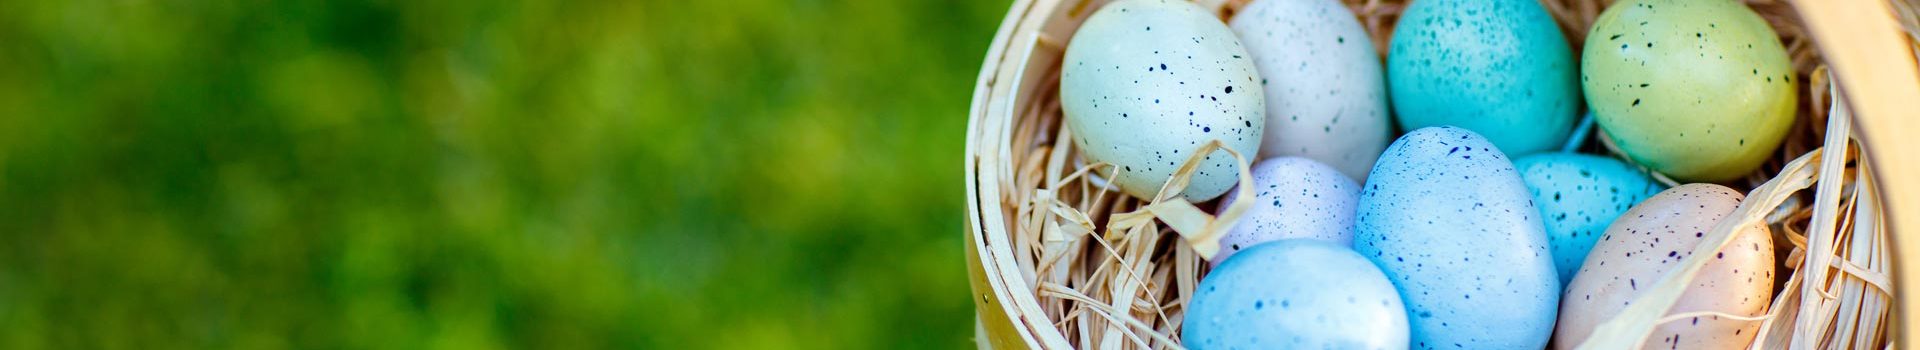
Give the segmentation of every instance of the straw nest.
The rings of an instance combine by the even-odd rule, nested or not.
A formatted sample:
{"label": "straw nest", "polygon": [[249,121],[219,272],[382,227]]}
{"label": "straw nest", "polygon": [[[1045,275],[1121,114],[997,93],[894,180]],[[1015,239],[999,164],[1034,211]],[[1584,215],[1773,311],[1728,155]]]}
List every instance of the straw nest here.
{"label": "straw nest", "polygon": [[[969,153],[986,155],[969,166],[970,195],[979,197],[979,211],[999,210],[971,228],[986,238],[969,241],[986,254],[969,253],[977,289],[989,278],[995,288],[1015,288],[1013,300],[976,292],[982,304],[1009,303],[1010,323],[1014,343],[1052,348],[1124,349],[1129,348],[1178,348],[1185,305],[1209,266],[1198,251],[1212,251],[1214,238],[1245,208],[1215,208],[1215,202],[1189,204],[1176,198],[1186,179],[1178,174],[1153,202],[1143,201],[1117,192],[1098,179],[1111,167],[1083,162],[1064,127],[1058,94],[1060,59],[1072,29],[1035,30],[1035,46],[1054,55],[1034,55],[1034,62],[1005,62],[1013,84],[1011,110],[974,114],[1003,115],[1002,120],[975,120]],[[1881,222],[1875,184],[1853,138],[1848,110],[1839,105],[1821,58],[1787,0],[1747,0],[1779,33],[1797,72],[1801,105],[1791,134],[1761,170],[1728,185],[1749,193],[1738,209],[1714,229],[1692,256],[1705,257],[1732,239],[1732,229],[1763,221],[1772,227],[1780,271],[1790,277],[1776,282],[1776,297],[1764,315],[1720,315],[1765,320],[1753,348],[1882,348],[1888,346],[1892,303],[1888,234]],[[1658,323],[1699,315],[1669,315],[1665,313],[1706,260],[1690,258],[1618,317],[1602,326],[1587,347],[1635,348]],[[1590,25],[1611,0],[1544,0],[1577,54]],[[1344,0],[1369,30],[1382,56],[1404,0]],[[1569,148],[1589,153],[1619,154],[1586,120]],[[1104,1],[1067,1],[1066,5],[1042,0],[1038,6],[1060,6],[1061,11],[1042,21],[1082,20]],[[1250,0],[1200,0],[1227,19]],[[1911,34],[1917,22],[1912,0],[1897,0],[1894,7]],[[983,263],[1003,268],[990,277],[980,276]],[[1251,156],[1234,155],[1242,164],[1241,182],[1250,182],[1244,169]],[[1006,339],[981,339],[983,346],[1008,343]],[[994,337],[993,327],[982,324],[982,337]],[[986,97],[984,85],[975,98]],[[1227,195],[1248,196],[1245,190]]]}

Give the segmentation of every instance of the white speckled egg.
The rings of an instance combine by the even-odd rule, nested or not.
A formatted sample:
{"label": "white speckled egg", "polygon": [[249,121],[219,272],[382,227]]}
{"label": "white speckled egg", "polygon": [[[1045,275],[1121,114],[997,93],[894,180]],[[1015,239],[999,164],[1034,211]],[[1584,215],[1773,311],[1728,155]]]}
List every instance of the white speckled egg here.
{"label": "white speckled egg", "polygon": [[1409,334],[1406,311],[1395,288],[1375,265],[1346,247],[1319,240],[1283,240],[1256,245],[1227,260],[1203,279],[1191,301],[1191,307],[1183,322],[1183,345],[1192,349],[1407,349]]}
{"label": "white speckled egg", "polygon": [[1665,189],[1663,185],[1634,167],[1614,158],[1572,153],[1542,153],[1522,157],[1515,161],[1515,166],[1528,186],[1535,204],[1540,209],[1557,271],[1563,285],[1571,281],[1595,243],[1615,219],[1641,201]]}
{"label": "white speckled egg", "polygon": [[[1678,268],[1680,259],[1688,257],[1710,229],[1733,212],[1744,196],[1728,187],[1708,184],[1687,184],[1660,193],[1629,210],[1608,228],[1604,237],[1596,244],[1563,298],[1555,348],[1572,349],[1587,339],[1600,324],[1615,316],[1671,270]],[[1713,255],[1668,313],[1714,311],[1747,316],[1762,316],[1771,301],[1774,272],[1774,253],[1770,232],[1764,225],[1753,225],[1735,233],[1734,240]],[[1665,323],[1654,330],[1642,347],[1652,349],[1746,349],[1762,323],[1706,316]]]}
{"label": "white speckled egg", "polygon": [[[1252,160],[1262,139],[1264,127],[1264,103],[1257,73],[1246,51],[1226,25],[1209,12],[1185,1],[1153,0],[1119,0],[1101,7],[1075,33],[1065,55],[1060,94],[1067,124],[1075,143],[1089,160],[1111,163],[1120,169],[1115,182],[1123,192],[1149,200],[1193,152],[1208,141],[1217,139]],[[1182,195],[1190,201],[1205,201],[1221,195],[1238,180],[1233,160],[1224,150],[1208,154]]]}
{"label": "white speckled egg", "polygon": [[1354,249],[1377,264],[1399,289],[1408,306],[1413,349],[1537,349],[1545,346],[1552,331],[1561,289],[1548,248],[1543,225],[1524,183],[1505,154],[1480,135],[1458,127],[1430,127],[1412,131],[1391,144],[1372,171],[1356,211]]}
{"label": "white speckled egg", "polygon": [[1331,165],[1350,177],[1363,181],[1380,153],[1390,139],[1392,122],[1389,113],[1385,79],[1378,54],[1369,36],[1351,11],[1337,0],[1258,0],[1249,5],[1231,21],[1230,26],[1239,36],[1252,56],[1265,88],[1266,126],[1260,153],[1262,157],[1301,156]]}
{"label": "white speckled egg", "polygon": [[[1244,248],[1270,241],[1295,238],[1321,239],[1347,247],[1351,246],[1353,218],[1359,192],[1359,185],[1332,167],[1309,159],[1296,157],[1280,157],[1254,163],[1252,171],[1255,195],[1253,205],[1220,240],[1221,251],[1212,260],[1216,265]],[[1222,210],[1235,202],[1232,196],[1221,202]]]}

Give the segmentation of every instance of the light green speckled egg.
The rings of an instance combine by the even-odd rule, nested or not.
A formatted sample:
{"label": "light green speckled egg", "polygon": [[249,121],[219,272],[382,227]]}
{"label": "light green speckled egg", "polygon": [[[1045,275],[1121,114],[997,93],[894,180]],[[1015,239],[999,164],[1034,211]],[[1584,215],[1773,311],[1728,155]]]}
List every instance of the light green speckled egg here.
{"label": "light green speckled egg", "polygon": [[[1210,141],[1217,140],[1251,160],[1260,147],[1266,120],[1262,86],[1252,59],[1230,28],[1212,13],[1190,2],[1171,0],[1119,0],[1101,7],[1075,32],[1064,57],[1060,96],[1066,124],[1072,133],[1072,139],[1089,160],[1113,164],[1118,171],[1113,181],[1124,193],[1150,200],[1195,151]],[[1239,179],[1234,160],[1226,151],[1215,151],[1205,156],[1182,194],[1188,200],[1197,202],[1212,199],[1226,192]]]}
{"label": "light green speckled egg", "polygon": [[1736,179],[1756,169],[1782,141],[1792,121],[1797,98],[1792,64],[1774,30],[1756,12],[1733,0],[1628,0],[1614,4],[1597,19],[1584,45],[1581,72],[1584,92],[1599,124],[1632,160],[1682,181],[1718,182]]}

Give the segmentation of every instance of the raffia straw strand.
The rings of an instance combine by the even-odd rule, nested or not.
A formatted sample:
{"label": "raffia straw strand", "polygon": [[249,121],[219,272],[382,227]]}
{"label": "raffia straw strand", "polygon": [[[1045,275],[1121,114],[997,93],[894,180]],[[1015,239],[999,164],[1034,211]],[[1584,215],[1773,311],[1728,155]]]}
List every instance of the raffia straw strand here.
{"label": "raffia straw strand", "polygon": [[[1083,308],[1087,313],[1102,317],[1110,322],[1131,327],[1140,322],[1137,320],[1114,313],[1104,305],[1090,298],[1080,297],[1077,298],[1066,294],[1055,291],[1046,291],[1042,295],[1065,298],[1071,300],[1079,301],[1088,307]],[[1108,332],[1107,336],[1119,336],[1143,346],[1147,344],[1141,337],[1133,332]]]}
{"label": "raffia straw strand", "polygon": [[1746,316],[1723,312],[1713,311],[1695,311],[1693,312],[1686,312],[1670,314],[1657,320],[1655,324],[1663,324],[1679,320],[1700,317],[1706,317],[1710,316],[1743,321],[1760,321],[1770,318],[1766,315],[1758,316]]}

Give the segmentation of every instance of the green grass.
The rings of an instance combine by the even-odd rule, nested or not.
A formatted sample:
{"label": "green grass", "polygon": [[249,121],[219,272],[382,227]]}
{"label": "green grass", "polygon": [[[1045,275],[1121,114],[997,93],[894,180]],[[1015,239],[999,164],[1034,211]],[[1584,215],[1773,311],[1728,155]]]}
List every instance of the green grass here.
{"label": "green grass", "polygon": [[963,128],[973,79],[1007,1],[374,1],[174,1],[0,0],[0,348],[456,348],[971,348],[972,315],[961,254]]}

